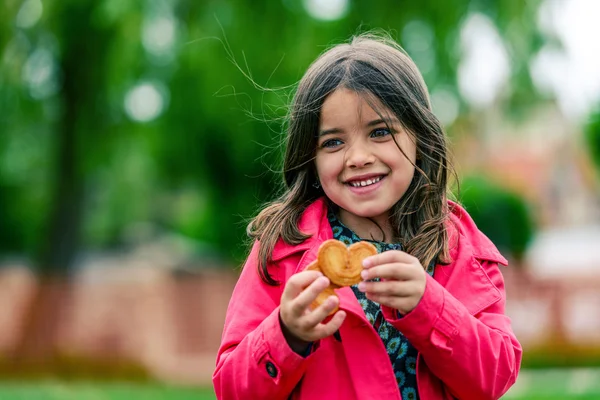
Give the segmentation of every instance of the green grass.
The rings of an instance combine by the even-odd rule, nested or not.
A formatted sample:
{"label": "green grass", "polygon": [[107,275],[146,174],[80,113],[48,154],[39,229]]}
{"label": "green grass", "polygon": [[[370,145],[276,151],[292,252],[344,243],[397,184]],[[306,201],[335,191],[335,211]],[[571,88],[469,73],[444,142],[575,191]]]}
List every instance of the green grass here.
{"label": "green grass", "polygon": [[0,382],[0,399],[5,400],[135,400],[139,399],[148,400],[212,400],[216,399],[212,388],[193,388],[164,386],[159,384],[121,383],[95,383],[43,381],[34,381],[30,382]]}
{"label": "green grass", "polygon": [[522,370],[516,383],[503,398],[503,400],[556,400],[560,399],[573,400],[585,400],[600,399],[600,368],[574,368],[570,369]]}
{"label": "green grass", "polygon": [[[212,388],[198,388],[167,386],[156,383],[121,383],[99,382],[66,382],[48,380],[30,381],[0,381],[0,400],[163,400],[216,400]],[[600,368],[589,368],[585,369],[569,369],[525,370],[521,372],[518,382],[502,400],[594,400],[600,399]]]}
{"label": "green grass", "polygon": [[530,394],[522,397],[508,397],[506,396],[502,398],[502,400],[507,399],[539,400],[598,400],[598,394],[582,395],[575,395],[553,394],[540,394],[536,395],[534,394]]}

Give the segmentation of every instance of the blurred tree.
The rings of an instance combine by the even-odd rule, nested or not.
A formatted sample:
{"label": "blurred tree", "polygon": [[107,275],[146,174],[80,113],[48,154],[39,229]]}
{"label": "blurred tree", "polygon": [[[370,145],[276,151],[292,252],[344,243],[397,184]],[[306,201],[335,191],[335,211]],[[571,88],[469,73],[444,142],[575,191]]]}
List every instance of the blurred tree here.
{"label": "blurred tree", "polygon": [[94,166],[88,161],[91,153],[96,153],[94,158],[109,158],[110,154],[104,153],[102,143],[109,140],[107,118],[109,111],[106,99],[106,89],[110,84],[107,77],[105,64],[109,61],[104,57],[113,38],[115,27],[103,26],[93,19],[94,5],[75,1],[63,1],[55,6],[53,12],[64,17],[56,20],[56,25],[52,27],[60,39],[59,46],[58,67],[62,75],[62,87],[59,93],[62,111],[57,127],[53,153],[55,158],[54,186],[51,190],[51,202],[48,222],[37,264],[43,272],[49,271],[63,275],[67,274],[72,263],[74,255],[79,247],[82,215],[85,204],[85,174]]}
{"label": "blurred tree", "polygon": [[[36,60],[40,65],[30,65],[31,69],[49,68],[55,63],[56,70],[60,72],[60,88],[54,99],[61,108],[53,127],[53,140],[48,149],[51,155],[53,170],[50,174],[49,200],[47,220],[38,240],[35,265],[40,276],[40,282],[24,320],[24,333],[15,349],[15,357],[21,362],[32,357],[47,357],[53,351],[50,347],[57,323],[56,312],[60,296],[56,294],[62,278],[68,275],[76,253],[79,248],[85,199],[85,177],[90,165],[90,154],[96,153],[96,157],[105,157],[109,154],[98,155],[102,152],[101,142],[108,140],[103,132],[107,131],[105,89],[108,85],[104,66],[106,50],[111,41],[114,31],[98,24],[93,18],[94,5],[75,1],[64,1],[53,4],[46,10],[49,15],[61,15],[61,18],[52,19],[48,18],[46,27],[58,38],[55,49],[48,49],[41,45],[38,51],[46,53],[46,60]],[[30,92],[33,97],[43,96],[35,91],[41,91],[38,71],[32,72],[34,80]]]}
{"label": "blurred tree", "polygon": [[535,226],[533,216],[525,199],[519,195],[497,185],[482,177],[473,176],[464,178],[460,186],[460,201],[469,213],[481,231],[488,236],[501,252],[508,255],[520,265],[526,250],[533,236]]}

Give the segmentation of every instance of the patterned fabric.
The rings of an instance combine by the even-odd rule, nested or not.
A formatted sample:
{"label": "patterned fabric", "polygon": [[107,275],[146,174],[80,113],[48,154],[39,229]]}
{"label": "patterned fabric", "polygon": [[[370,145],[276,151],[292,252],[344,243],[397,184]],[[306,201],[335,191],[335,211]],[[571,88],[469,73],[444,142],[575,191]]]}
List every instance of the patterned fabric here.
{"label": "patterned fabric", "polygon": [[[419,399],[416,377],[416,360],[418,352],[409,342],[401,332],[397,330],[384,318],[379,304],[366,298],[365,293],[358,291],[358,285],[353,285],[352,289],[364,311],[367,318],[382,340],[390,359],[403,400],[412,400]],[[338,220],[334,212],[330,210],[328,214],[328,218],[332,228],[334,238],[341,241],[347,245],[361,241],[367,241],[376,246],[378,253],[390,250],[401,250],[402,246],[398,243],[388,243],[362,239]],[[431,263],[426,272],[433,276],[435,263]]]}

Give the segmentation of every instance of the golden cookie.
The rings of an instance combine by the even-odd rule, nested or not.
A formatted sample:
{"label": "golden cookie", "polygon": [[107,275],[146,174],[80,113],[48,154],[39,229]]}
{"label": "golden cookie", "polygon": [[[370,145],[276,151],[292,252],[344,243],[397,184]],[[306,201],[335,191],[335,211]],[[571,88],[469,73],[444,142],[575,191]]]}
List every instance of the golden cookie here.
{"label": "golden cookie", "polygon": [[[313,262],[308,265],[305,269],[306,270],[311,270],[318,271],[322,273],[323,273],[319,265],[318,260],[314,260]],[[330,284],[329,286],[334,289],[340,288],[341,286],[334,284],[330,279]]]}
{"label": "golden cookie", "polygon": [[[311,304],[310,308],[313,310],[323,303],[329,296],[337,296],[334,290],[344,286],[351,286],[360,282],[361,278],[360,274],[363,269],[362,262],[366,257],[377,254],[377,250],[374,245],[367,242],[360,242],[353,244],[347,248],[342,242],[332,239],[322,243],[318,250],[317,259],[309,264],[305,270],[312,270],[319,271],[329,278],[330,284],[327,288],[323,290]],[[339,307],[337,306],[330,313],[330,315],[338,311]]]}
{"label": "golden cookie", "polygon": [[318,261],[319,260],[314,260],[313,262],[308,265],[305,269],[306,270],[312,270],[322,272],[319,266]]}
{"label": "golden cookie", "polygon": [[360,282],[361,280],[360,274],[362,270],[362,264],[357,269],[357,262],[349,263],[349,253],[347,248],[341,241],[331,239],[322,243],[318,251],[317,261],[323,273],[327,276],[333,284],[340,286],[351,286]]}
{"label": "golden cookie", "polygon": [[349,256],[349,268],[353,270],[362,270],[363,268],[362,262],[366,258],[377,254],[377,248],[372,244],[368,242],[361,241],[353,244],[348,248]]}

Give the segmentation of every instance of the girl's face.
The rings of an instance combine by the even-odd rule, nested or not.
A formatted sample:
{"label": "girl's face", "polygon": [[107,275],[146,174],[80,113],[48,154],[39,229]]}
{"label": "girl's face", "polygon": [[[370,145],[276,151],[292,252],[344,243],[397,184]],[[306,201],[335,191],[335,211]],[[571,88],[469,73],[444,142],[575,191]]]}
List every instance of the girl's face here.
{"label": "girl's face", "polygon": [[384,117],[389,116],[389,120],[383,121],[379,114],[356,92],[343,88],[338,88],[325,99],[321,111],[315,164],[320,183],[327,197],[342,209],[356,217],[369,218],[382,221],[386,221],[390,210],[406,192],[415,172],[416,146],[409,134],[404,130],[394,115],[380,104],[375,105]]}

